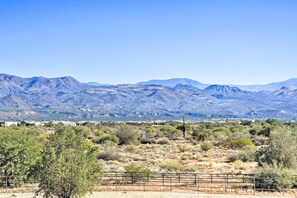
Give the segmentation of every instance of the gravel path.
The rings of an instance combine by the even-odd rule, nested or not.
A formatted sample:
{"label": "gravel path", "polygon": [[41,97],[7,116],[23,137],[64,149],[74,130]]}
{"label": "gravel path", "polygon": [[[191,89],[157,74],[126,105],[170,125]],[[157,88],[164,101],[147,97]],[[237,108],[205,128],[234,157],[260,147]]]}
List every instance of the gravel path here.
{"label": "gravel path", "polygon": [[[256,198],[277,198],[284,197],[282,196],[263,196],[241,195],[216,195],[204,194],[184,193],[180,193],[160,192],[94,192],[93,195],[88,196],[88,198]],[[0,198],[32,198],[34,197],[34,193],[0,193]]]}

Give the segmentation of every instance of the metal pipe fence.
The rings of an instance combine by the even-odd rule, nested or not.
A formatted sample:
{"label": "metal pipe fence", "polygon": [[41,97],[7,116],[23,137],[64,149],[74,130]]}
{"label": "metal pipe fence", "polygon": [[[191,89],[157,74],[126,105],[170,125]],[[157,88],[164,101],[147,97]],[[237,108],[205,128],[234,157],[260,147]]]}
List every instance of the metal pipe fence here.
{"label": "metal pipe fence", "polygon": [[[262,193],[275,193],[273,194],[282,196],[287,195],[297,195],[297,175],[289,179],[281,178],[260,178],[252,174],[210,174],[188,173],[166,173],[128,172],[105,172],[103,178],[102,183],[96,187],[96,190],[109,190],[120,191],[124,190],[131,191],[188,191],[200,193],[208,193],[245,194],[254,195]],[[34,180],[18,181],[13,177],[0,176],[0,188],[5,189],[28,188],[38,188],[38,181]]]}
{"label": "metal pipe fence", "polygon": [[253,174],[209,174],[187,173],[117,173],[109,172],[111,173],[105,173],[101,186],[113,187],[113,190],[117,190],[126,189],[142,191],[171,191],[176,190],[189,191],[201,193],[225,193],[248,194],[254,195],[258,193],[272,193],[282,195],[288,194],[293,195],[297,195],[297,177],[293,177],[290,179],[279,178],[275,179],[267,178],[260,178]]}

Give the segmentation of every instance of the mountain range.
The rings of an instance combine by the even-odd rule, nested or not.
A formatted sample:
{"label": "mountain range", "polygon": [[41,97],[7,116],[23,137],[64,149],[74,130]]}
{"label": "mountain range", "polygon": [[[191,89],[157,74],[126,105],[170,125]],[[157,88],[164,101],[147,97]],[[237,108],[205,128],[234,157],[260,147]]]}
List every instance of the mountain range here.
{"label": "mountain range", "polygon": [[24,78],[12,75],[4,74],[0,74],[0,120],[77,120],[146,120],[169,119],[180,119],[183,115],[188,119],[245,118],[262,118],[296,119],[297,113],[297,79],[291,79],[287,81],[265,85],[228,85],[204,84],[194,80],[182,78],[178,78],[166,80],[153,80],[146,82],[141,82],[136,84],[114,85],[110,85],[95,83],[82,83],[72,77],[50,78],[40,77]]}

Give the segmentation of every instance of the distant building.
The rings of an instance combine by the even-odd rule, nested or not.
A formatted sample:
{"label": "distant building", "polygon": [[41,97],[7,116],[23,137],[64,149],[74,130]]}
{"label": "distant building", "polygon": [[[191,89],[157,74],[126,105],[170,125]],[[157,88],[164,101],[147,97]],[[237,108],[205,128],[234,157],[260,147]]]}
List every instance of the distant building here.
{"label": "distant building", "polygon": [[56,124],[60,124],[64,126],[77,126],[76,122],[64,121],[55,121],[51,123]]}
{"label": "distant building", "polygon": [[20,124],[20,125],[25,126],[42,126],[43,124],[44,123],[33,121],[22,121]]}
{"label": "distant building", "polygon": [[6,122],[0,122],[0,126],[4,127],[17,126],[18,124],[18,122],[8,121],[4,121]]}

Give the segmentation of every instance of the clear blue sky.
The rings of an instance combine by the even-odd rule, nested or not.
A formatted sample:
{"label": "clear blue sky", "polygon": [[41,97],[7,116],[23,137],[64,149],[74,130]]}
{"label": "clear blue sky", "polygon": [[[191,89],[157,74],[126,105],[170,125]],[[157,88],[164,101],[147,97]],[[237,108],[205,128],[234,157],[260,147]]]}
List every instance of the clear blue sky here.
{"label": "clear blue sky", "polygon": [[206,83],[237,84],[253,84],[284,80],[290,78],[297,77],[297,0],[291,0],[119,0],[0,0],[0,73],[8,73],[25,77],[34,76],[56,77],[70,75],[84,82],[93,81],[104,83],[132,83],[153,79],[163,79],[177,77],[187,77]]}

